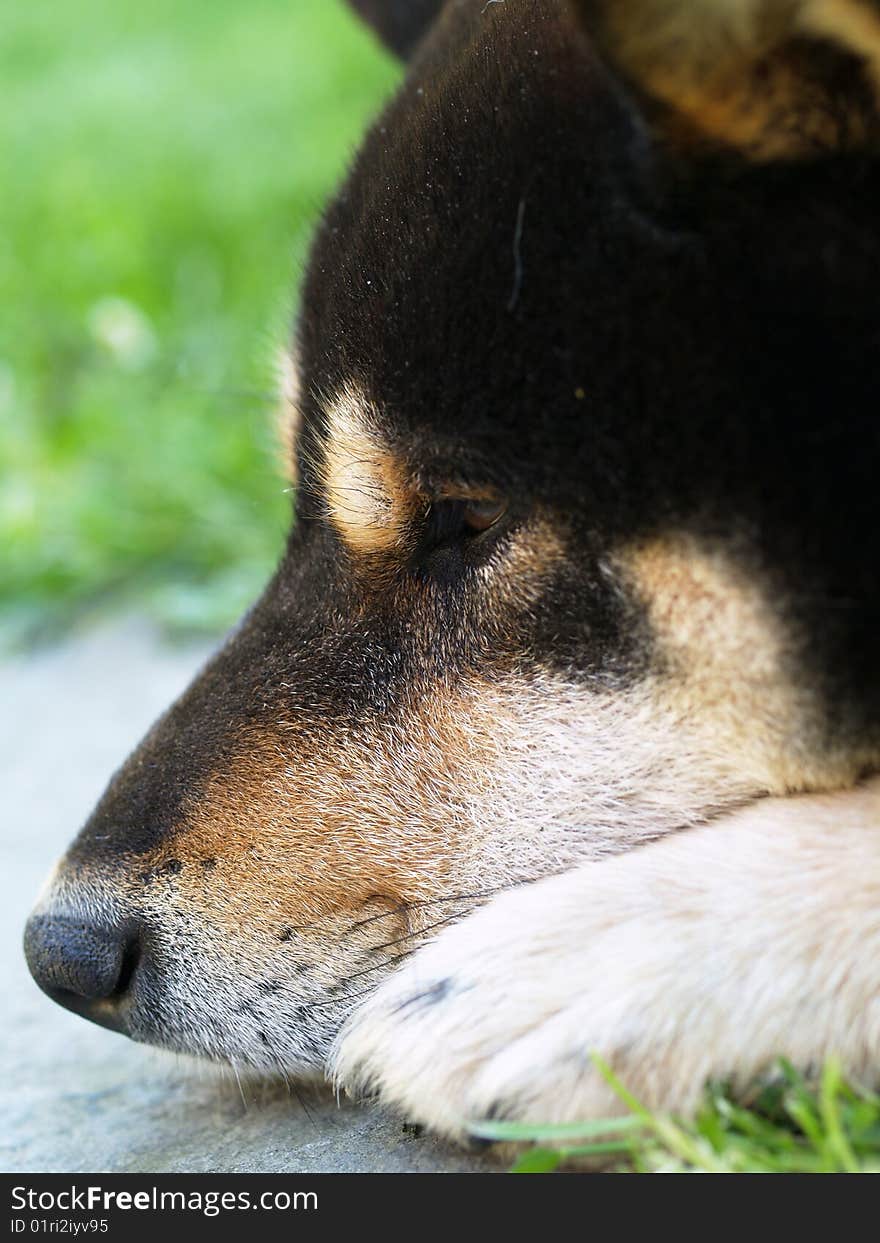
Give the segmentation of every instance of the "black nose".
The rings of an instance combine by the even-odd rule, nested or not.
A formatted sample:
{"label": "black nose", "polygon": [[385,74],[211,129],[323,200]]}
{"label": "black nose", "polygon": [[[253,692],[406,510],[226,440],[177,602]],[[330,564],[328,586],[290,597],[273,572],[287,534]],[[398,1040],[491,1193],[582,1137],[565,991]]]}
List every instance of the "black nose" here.
{"label": "black nose", "polygon": [[130,988],[140,957],[140,943],[135,926],[103,927],[65,917],[35,914],[27,922],[24,937],[25,956],[33,978],[42,990],[56,1002],[93,1021],[114,1030],[125,1030],[123,1002]]}

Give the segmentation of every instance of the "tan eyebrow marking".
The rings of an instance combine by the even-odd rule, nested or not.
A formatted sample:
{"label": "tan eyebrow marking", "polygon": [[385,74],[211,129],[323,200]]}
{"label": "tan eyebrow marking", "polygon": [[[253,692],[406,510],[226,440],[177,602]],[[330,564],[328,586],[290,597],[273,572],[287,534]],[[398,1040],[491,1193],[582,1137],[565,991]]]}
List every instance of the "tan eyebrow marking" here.
{"label": "tan eyebrow marking", "polygon": [[421,502],[406,476],[403,464],[386,442],[375,410],[363,394],[352,385],[346,385],[327,406],[320,477],[324,489],[327,514],[346,544],[355,552],[371,554],[389,551],[404,544],[411,519]]}
{"label": "tan eyebrow marking", "polygon": [[[326,405],[317,475],[324,492],[324,511],[347,546],[353,553],[365,555],[386,554],[405,548],[413,533],[418,518],[427,514],[432,504],[445,501],[493,501],[502,499],[502,493],[492,485],[469,482],[452,474],[431,481],[412,472],[404,456],[389,445],[377,410],[361,390],[348,383]],[[564,555],[564,540],[546,515],[539,516],[507,546],[504,561],[508,577],[515,581],[508,593],[512,602],[530,603],[549,573]],[[482,573],[486,583],[497,576],[501,567],[496,565]]]}

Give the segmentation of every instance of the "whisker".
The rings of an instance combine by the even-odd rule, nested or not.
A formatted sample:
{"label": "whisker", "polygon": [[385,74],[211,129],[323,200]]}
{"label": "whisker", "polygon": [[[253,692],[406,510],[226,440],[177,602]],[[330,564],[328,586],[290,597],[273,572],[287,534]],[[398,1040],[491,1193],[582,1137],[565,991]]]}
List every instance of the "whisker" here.
{"label": "whisker", "polygon": [[425,927],[380,945],[370,948],[374,950],[385,949],[402,943],[415,937],[423,935],[435,929],[443,926],[453,921],[458,917],[458,913],[454,913]]}
{"label": "whisker", "polygon": [[320,1002],[311,1003],[306,1009],[310,1012],[332,1006],[341,1004],[347,1001],[371,995],[376,991],[375,986],[355,993],[349,993]]}
{"label": "whisker", "polygon": [[272,1062],[273,1070],[280,1074],[286,1086],[288,1096],[291,1096],[292,1085],[286,1069],[278,1054],[276,1047],[269,1040],[265,1032],[260,1033],[268,1049]]}
{"label": "whisker", "polygon": [[[369,995],[375,992],[375,987],[355,993],[347,993],[319,1002],[311,1003],[307,1008],[309,1012]],[[387,943],[387,946],[397,944],[450,923],[458,917],[454,913],[420,931]],[[403,958],[407,958],[416,953],[417,947],[402,954],[386,959],[384,963],[377,964],[375,968],[368,968],[344,978],[340,983],[346,983],[355,978],[381,966],[398,961]],[[386,948],[381,946],[376,948]]]}
{"label": "whisker", "polygon": [[244,1091],[242,1082],[235,1060],[229,1059],[229,1063],[231,1067],[237,1083],[245,1111],[248,1111],[249,1107]]}
{"label": "whisker", "polygon": [[274,1070],[280,1074],[285,1084],[288,1096],[290,1096],[293,1089],[292,1083],[283,1064],[275,1052],[272,1049],[273,1066]]}
{"label": "whisker", "polygon": [[[514,885],[502,885],[486,890],[403,903],[386,911],[355,921],[348,926],[343,935],[347,935],[356,930],[381,920],[413,910],[436,905],[484,899],[517,886]],[[323,919],[305,923],[287,925],[289,932],[303,932],[326,926]]]}
{"label": "whisker", "polygon": [[283,1063],[274,1045],[268,1041],[268,1037],[266,1037],[267,1044],[272,1062],[273,1070],[280,1074],[285,1084],[288,1096],[293,1095],[297,1100],[305,1115],[311,1124],[315,1127],[316,1123],[315,1116],[309,1108],[303,1095],[297,1083],[291,1080]]}
{"label": "whisker", "polygon": [[379,963],[361,970],[343,978],[341,982],[346,984],[359,977],[410,957],[417,951],[412,949],[386,959]]}
{"label": "whisker", "polygon": [[356,922],[350,926],[349,932],[395,914],[400,914],[410,910],[440,904],[471,900],[478,900],[501,892],[515,886],[505,885],[486,890],[409,902],[392,909]]}

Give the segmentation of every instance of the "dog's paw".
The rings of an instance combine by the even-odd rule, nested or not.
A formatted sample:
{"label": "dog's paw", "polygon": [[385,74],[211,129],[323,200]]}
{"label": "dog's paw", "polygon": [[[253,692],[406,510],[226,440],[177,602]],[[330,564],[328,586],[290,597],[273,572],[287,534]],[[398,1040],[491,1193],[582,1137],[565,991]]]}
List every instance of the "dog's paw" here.
{"label": "dog's paw", "polygon": [[354,1094],[375,1094],[413,1119],[452,1138],[464,1138],[469,1123],[484,1119],[532,1119],[547,1122],[569,1117],[573,1086],[580,1084],[581,1112],[588,1108],[583,1091],[585,1078],[592,1084],[589,1112],[614,1107],[601,1081],[592,1072],[583,1023],[583,990],[571,972],[583,974],[586,958],[542,949],[540,932],[527,936],[520,920],[528,917],[520,901],[499,903],[471,917],[416,953],[354,1016],[338,1041],[334,1067],[336,1080]]}
{"label": "dog's paw", "polygon": [[816,799],[769,801],[702,830],[681,834],[617,859],[591,864],[498,897],[415,953],[350,1020],[337,1042],[334,1071],[338,1082],[353,1092],[369,1091],[447,1137],[462,1138],[471,1123],[487,1117],[547,1124],[617,1116],[625,1110],[596,1068],[592,1054],[599,1053],[632,1092],[651,1107],[687,1114],[698,1105],[707,1079],[722,1076],[744,1086],[784,1055],[806,1070],[834,1052],[852,1075],[867,1075],[880,1064],[880,1007],[873,964],[880,953],[880,922],[876,902],[880,877],[877,826],[858,819],[849,829]]}
{"label": "dog's paw", "polygon": [[661,988],[654,979],[659,930],[633,925],[612,882],[603,902],[598,893],[586,898],[583,886],[613,880],[614,865],[595,865],[503,895],[417,952],[352,1018],[337,1043],[334,1069],[337,1082],[354,1094],[373,1094],[436,1131],[459,1140],[467,1135],[470,1124],[487,1119],[549,1123],[619,1115],[624,1110],[596,1069],[591,1054],[598,1050],[618,1069],[662,1059],[671,1031]]}

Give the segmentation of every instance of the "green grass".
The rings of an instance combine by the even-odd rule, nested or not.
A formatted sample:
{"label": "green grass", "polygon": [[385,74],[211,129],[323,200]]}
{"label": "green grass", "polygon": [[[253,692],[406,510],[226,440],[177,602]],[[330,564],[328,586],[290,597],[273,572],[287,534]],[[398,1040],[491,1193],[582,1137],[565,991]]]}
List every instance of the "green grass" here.
{"label": "green grass", "polygon": [[507,1123],[481,1123],[473,1127],[474,1134],[487,1139],[530,1144],[513,1168],[516,1173],[547,1173],[573,1161],[591,1160],[621,1171],[654,1172],[767,1173],[880,1173],[880,1096],[845,1083],[834,1060],[827,1062],[818,1085],[812,1087],[784,1061],[764,1084],[756,1086],[748,1106],[738,1103],[722,1084],[708,1088],[700,1114],[690,1123],[650,1112],[630,1094],[600,1058],[593,1059],[627,1110],[620,1117],[580,1124],[541,1127]]}
{"label": "green grass", "polygon": [[222,626],[257,592],[279,551],[289,511],[271,433],[274,347],[285,337],[309,233],[322,202],[340,177],[365,124],[391,90],[400,72],[337,0],[155,0],[147,6],[136,0],[10,0],[0,22],[0,180],[0,547],[0,623],[21,633],[65,624],[96,603],[136,599],[167,624]]}

